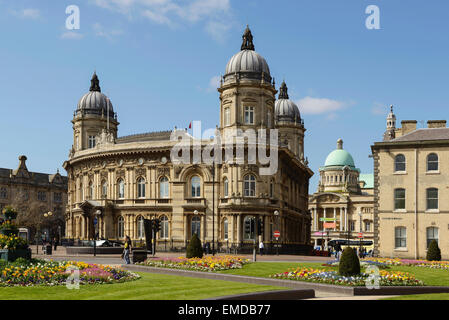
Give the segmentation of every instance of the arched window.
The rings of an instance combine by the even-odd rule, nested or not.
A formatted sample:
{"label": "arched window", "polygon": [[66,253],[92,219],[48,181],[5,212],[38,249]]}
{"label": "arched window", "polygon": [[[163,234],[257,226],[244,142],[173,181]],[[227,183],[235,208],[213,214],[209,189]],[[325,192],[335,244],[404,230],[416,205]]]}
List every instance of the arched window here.
{"label": "arched window", "polygon": [[404,155],[402,154],[398,154],[400,155],[396,155],[395,160],[395,172],[399,172],[406,171],[406,160]]}
{"label": "arched window", "polygon": [[427,206],[427,210],[436,209],[438,209],[438,189],[436,188],[428,188],[426,191]]}
{"label": "arched window", "polygon": [[124,238],[124,219],[121,215],[118,219],[117,224],[117,235],[119,239]]}
{"label": "arched window", "polygon": [[123,199],[125,196],[125,186],[123,178],[122,180],[121,178],[118,182],[118,197],[119,199]]}
{"label": "arched window", "polygon": [[103,181],[102,184],[102,195],[103,197],[107,197],[107,193],[108,187],[107,181]]}
{"label": "arched window", "polygon": [[165,215],[160,218],[160,227],[161,225],[160,234],[160,238],[163,239],[168,239],[169,237],[169,222],[167,216],[166,217]]}
{"label": "arched window", "polygon": [[137,219],[137,238],[142,239],[145,237],[144,230],[144,218],[141,216],[140,215]]}
{"label": "arched window", "polygon": [[395,248],[405,248],[407,247],[406,242],[406,227],[396,227],[395,230]]}
{"label": "arched window", "polygon": [[191,196],[194,197],[201,197],[201,181],[199,177],[197,176],[195,176],[191,178]]}
{"label": "arched window", "polygon": [[274,184],[272,179],[270,182],[270,187],[269,192],[270,198],[273,198],[274,196]]}
{"label": "arched window", "polygon": [[80,183],[80,190],[79,188],[80,192],[80,201],[83,201],[84,199],[84,192],[83,185],[84,184]]}
{"label": "arched window", "polygon": [[254,197],[256,192],[256,179],[254,175],[250,174],[244,177],[244,196],[249,197]]}
{"label": "arched window", "polygon": [[251,216],[246,216],[244,219],[244,240],[254,240],[255,238],[255,218]]}
{"label": "arched window", "polygon": [[229,193],[229,183],[227,178],[224,178],[223,185],[223,195],[224,197],[228,197]]}
{"label": "arched window", "polygon": [[228,219],[225,218],[223,221],[223,238],[224,240],[228,240],[229,239],[228,224]]}
{"label": "arched window", "polygon": [[438,155],[434,153],[432,153],[427,156],[427,171],[437,171],[439,170]]}
{"label": "arched window", "polygon": [[145,198],[145,179],[142,177],[140,177],[137,181],[137,194],[138,198]]}
{"label": "arched window", "polygon": [[405,209],[405,189],[401,188],[398,188],[394,190],[394,209],[396,210]]}
{"label": "arched window", "polygon": [[201,218],[197,216],[196,216],[192,218],[191,223],[191,234],[192,236],[196,233],[199,238],[201,235]]}
{"label": "arched window", "polygon": [[159,184],[160,192],[160,198],[169,198],[169,181],[167,177],[162,177],[160,180]]}
{"label": "arched window", "polygon": [[432,241],[432,240],[436,240],[438,244],[438,235],[439,231],[437,227],[428,227],[427,230],[427,248],[429,248],[429,246]]}

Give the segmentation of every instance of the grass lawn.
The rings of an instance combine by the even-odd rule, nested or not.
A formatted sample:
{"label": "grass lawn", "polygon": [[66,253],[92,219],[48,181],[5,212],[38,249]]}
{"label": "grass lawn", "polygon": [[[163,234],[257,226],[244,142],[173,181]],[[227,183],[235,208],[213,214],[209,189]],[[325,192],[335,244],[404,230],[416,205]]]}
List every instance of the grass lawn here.
{"label": "grass lawn", "polygon": [[228,295],[261,291],[278,290],[285,290],[286,288],[256,285],[251,284],[217,280],[201,279],[177,276],[165,275],[146,273],[138,273],[142,278],[138,280],[124,283],[81,286],[79,290],[69,290],[65,286],[49,287],[38,286],[34,287],[9,287],[0,289],[0,300],[12,299],[23,300],[129,300],[196,300]]}
{"label": "grass lawn", "polygon": [[381,299],[382,300],[449,300],[449,293],[440,293],[438,294],[431,294],[413,295],[409,295],[396,297]]}

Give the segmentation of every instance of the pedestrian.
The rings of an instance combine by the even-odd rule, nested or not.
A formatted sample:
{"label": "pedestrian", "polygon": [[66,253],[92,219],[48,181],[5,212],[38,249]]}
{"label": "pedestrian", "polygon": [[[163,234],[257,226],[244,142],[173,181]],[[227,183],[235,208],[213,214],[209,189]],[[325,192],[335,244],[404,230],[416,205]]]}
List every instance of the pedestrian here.
{"label": "pedestrian", "polygon": [[262,240],[259,245],[260,255],[263,255],[264,251],[264,245]]}
{"label": "pedestrian", "polygon": [[56,237],[54,237],[54,251],[58,250],[57,249],[58,242]]}
{"label": "pedestrian", "polygon": [[122,258],[124,259],[126,264],[130,264],[130,260],[129,256],[132,249],[131,246],[131,240],[129,236],[126,236],[126,238],[124,246],[124,250],[122,254]]}

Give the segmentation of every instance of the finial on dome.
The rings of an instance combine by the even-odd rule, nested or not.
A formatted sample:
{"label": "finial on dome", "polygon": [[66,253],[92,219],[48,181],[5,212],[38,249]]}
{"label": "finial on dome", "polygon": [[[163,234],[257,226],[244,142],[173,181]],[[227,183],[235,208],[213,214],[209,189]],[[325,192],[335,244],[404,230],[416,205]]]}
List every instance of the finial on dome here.
{"label": "finial on dome", "polygon": [[337,140],[337,149],[339,149],[339,150],[343,149],[343,141],[341,138]]}
{"label": "finial on dome", "polygon": [[94,91],[101,92],[101,89],[99,84],[99,80],[96,74],[96,70],[93,75],[91,80],[91,84],[90,91]]}
{"label": "finial on dome", "polygon": [[286,84],[285,81],[283,81],[279,89],[279,99],[289,99],[288,93],[288,89]]}
{"label": "finial on dome", "polygon": [[241,48],[242,52],[244,50],[253,50],[254,52],[255,48],[253,42],[253,37],[248,25],[247,26],[244,33],[242,37],[243,38],[243,42]]}

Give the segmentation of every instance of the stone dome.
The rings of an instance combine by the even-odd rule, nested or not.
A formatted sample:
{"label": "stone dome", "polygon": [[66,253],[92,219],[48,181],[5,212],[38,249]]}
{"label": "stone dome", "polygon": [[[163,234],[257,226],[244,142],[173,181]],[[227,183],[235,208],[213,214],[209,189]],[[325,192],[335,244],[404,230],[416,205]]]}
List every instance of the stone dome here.
{"label": "stone dome", "polygon": [[288,89],[284,81],[279,90],[280,90],[279,99],[275,103],[275,117],[276,121],[291,122],[301,124],[301,119],[299,109],[295,103],[289,99],[288,93]]}
{"label": "stone dome", "polygon": [[238,79],[246,79],[261,80],[263,75],[264,80],[270,83],[272,79],[270,74],[270,70],[268,64],[264,58],[254,50],[253,37],[248,25],[242,37],[243,41],[240,52],[236,53],[227,63],[224,78],[225,82],[230,79],[236,80],[235,77],[237,74]]}
{"label": "stone dome", "polygon": [[101,89],[99,85],[99,81],[95,72],[91,80],[91,84],[90,91],[81,97],[78,103],[77,109],[77,113],[81,112],[85,114],[95,114],[107,116],[108,111],[109,109],[109,116],[112,117],[114,116],[113,107],[111,102],[109,98],[101,92]]}
{"label": "stone dome", "polygon": [[355,169],[355,166],[353,158],[351,154],[345,150],[343,150],[343,142],[340,138],[337,142],[337,149],[331,152],[327,157],[325,163],[324,167],[336,166],[340,166],[342,167],[347,166],[351,168],[351,169]]}

